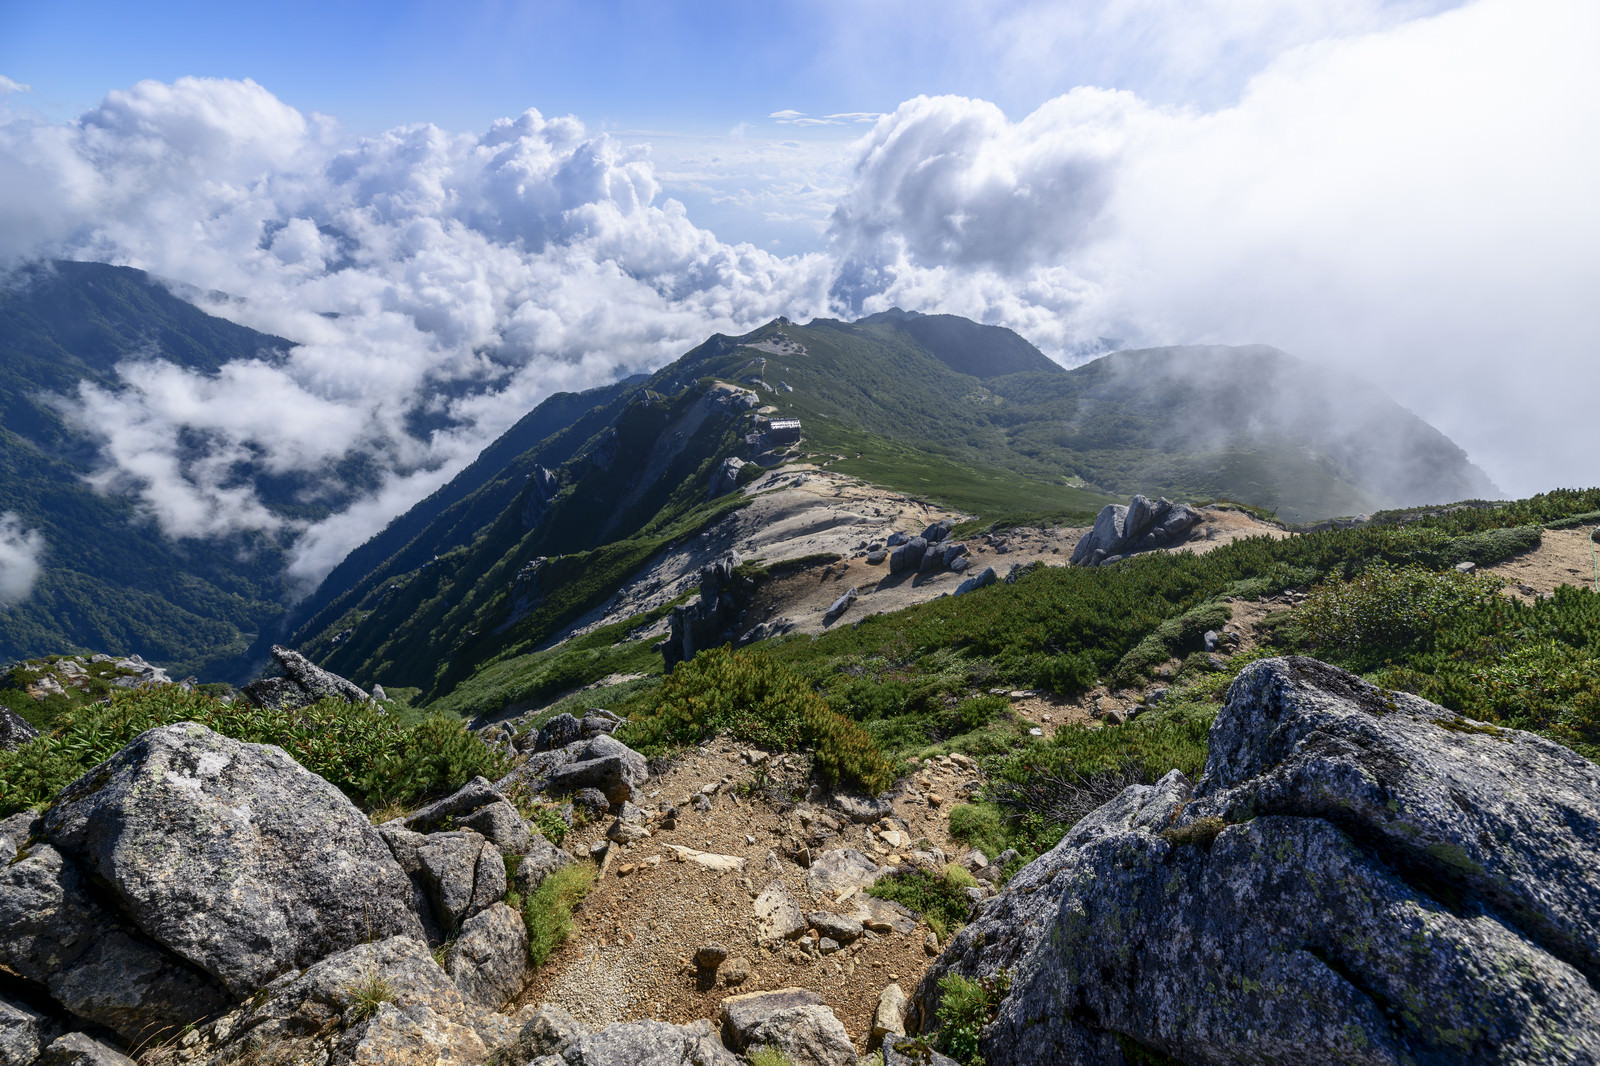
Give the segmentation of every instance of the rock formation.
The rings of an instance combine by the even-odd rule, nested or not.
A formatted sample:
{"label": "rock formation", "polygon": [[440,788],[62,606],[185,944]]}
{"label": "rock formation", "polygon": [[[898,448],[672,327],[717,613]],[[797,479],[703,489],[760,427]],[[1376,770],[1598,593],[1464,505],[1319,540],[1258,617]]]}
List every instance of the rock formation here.
{"label": "rock formation", "polygon": [[741,561],[737,553],[730,551],[714,562],[700,568],[699,601],[674,608],[671,616],[669,638],[660,646],[668,672],[679,662],[688,661],[700,650],[718,645],[732,638],[741,612],[741,593],[743,589],[735,573]]}
{"label": "rock formation", "polygon": [[323,699],[341,699],[351,702],[364,702],[372,698],[370,694],[351,682],[316,665],[299,653],[275,644],[270,652],[284,673],[278,677],[263,678],[243,687],[240,693],[258,706],[279,709],[307,706]]}
{"label": "rock formation", "polygon": [[1135,786],[1079,823],[1057,847],[1028,866],[952,941],[915,991],[914,1013],[923,1030],[933,1026],[942,976],[1011,973],[1011,989],[981,1041],[991,1065],[1145,1062],[1152,1051],[1177,1062],[1576,1063],[1600,1057],[1600,767],[1532,734],[1475,723],[1410,695],[1382,691],[1328,665],[1298,657],[1257,662],[1239,676],[1212,728],[1205,774],[1194,785],[1175,770],[1153,786]]}
{"label": "rock formation", "polygon": [[1153,502],[1141,495],[1133,495],[1129,505],[1108,505],[1101,510],[1091,531],[1081,538],[1069,560],[1072,565],[1098,565],[1116,561],[1126,555],[1181,543],[1193,527],[1202,521],[1201,513],[1186,505],[1172,503],[1163,497]]}

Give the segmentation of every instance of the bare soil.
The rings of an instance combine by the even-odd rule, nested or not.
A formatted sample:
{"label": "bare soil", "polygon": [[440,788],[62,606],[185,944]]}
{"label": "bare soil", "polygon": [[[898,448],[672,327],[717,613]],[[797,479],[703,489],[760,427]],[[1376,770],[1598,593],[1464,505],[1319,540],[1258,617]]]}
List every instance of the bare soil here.
{"label": "bare soil", "polygon": [[[808,787],[809,765],[794,754],[757,767],[741,748],[720,737],[690,751],[645,787],[652,808],[664,801],[678,807],[677,826],[667,831],[654,822],[650,838],[631,845],[612,844],[593,889],[575,912],[576,929],[514,1004],[553,1002],[591,1026],[646,1017],[679,1023],[713,1017],[722,998],[750,991],[802,986],[821,994],[864,1054],[880,992],[892,981],[909,993],[932,960],[923,947],[929,928],[920,921],[912,932],[865,935],[855,943],[825,957],[795,942],[759,943],[753,900],[772,881],[786,886],[806,913],[821,910],[847,914],[853,901],[813,894],[806,887],[806,870],[785,856],[785,840],[803,833],[795,800]],[[948,835],[948,809],[976,783],[977,773],[948,758],[929,761],[893,792],[897,838],[877,827],[845,824],[811,853],[852,846],[888,866],[907,862],[913,844],[938,846],[954,858],[966,849]],[[743,860],[742,870],[718,871],[678,859],[669,844]],[[715,942],[727,946],[731,960],[713,973],[696,966],[693,956],[701,946]],[[581,827],[565,842],[570,851],[603,839],[604,822]],[[719,978],[735,959],[745,959],[754,971],[746,982],[727,988]],[[714,785],[709,811],[695,810],[690,797]],[[799,797],[801,809],[823,811],[826,796]]]}

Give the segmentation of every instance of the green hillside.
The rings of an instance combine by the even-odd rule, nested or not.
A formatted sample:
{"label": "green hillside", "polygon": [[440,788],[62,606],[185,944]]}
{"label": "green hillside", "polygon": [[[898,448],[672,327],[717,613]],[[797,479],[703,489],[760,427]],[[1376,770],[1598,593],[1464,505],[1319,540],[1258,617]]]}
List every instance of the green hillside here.
{"label": "green hillside", "polygon": [[[266,627],[282,616],[290,594],[283,579],[286,545],[261,534],[241,534],[203,541],[167,539],[131,498],[97,492],[84,480],[97,466],[97,443],[61,414],[60,402],[87,382],[112,391],[120,386],[113,370],[122,359],[155,355],[203,372],[214,372],[228,360],[278,356],[290,343],[205,314],[135,270],[88,263],[57,263],[15,275],[0,293],[0,508],[18,515],[20,526],[40,532],[46,541],[42,575],[29,598],[0,610],[0,661],[73,651],[138,653],[180,675],[242,680],[250,674],[249,648]],[[284,516],[320,517],[340,500],[309,506],[295,498],[303,485],[282,483],[265,497]]]}

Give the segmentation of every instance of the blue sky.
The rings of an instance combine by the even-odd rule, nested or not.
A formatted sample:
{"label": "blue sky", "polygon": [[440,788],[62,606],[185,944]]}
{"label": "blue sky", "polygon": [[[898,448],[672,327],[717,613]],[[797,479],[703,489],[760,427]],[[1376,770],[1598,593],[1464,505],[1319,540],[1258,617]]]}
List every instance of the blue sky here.
{"label": "blue sky", "polygon": [[[1591,0],[1179,0],[700,3],[125,4],[0,0],[0,262],[53,255],[137,265],[173,282],[237,297],[213,310],[300,344],[285,366],[241,365],[205,379],[151,358],[124,367],[122,391],[74,398],[81,420],[104,435],[105,482],[139,493],[170,532],[197,535],[272,521],[218,478],[227,463],[184,467],[177,441],[195,431],[286,468],[319,468],[360,451],[389,473],[381,493],[299,536],[307,581],[439,483],[542,397],[664,364],[714,332],[740,333],[779,315],[852,317],[895,305],[1009,326],[1067,365],[1119,344],[1265,343],[1366,378],[1453,437],[1508,492],[1593,482],[1593,398],[1600,393],[1600,82],[1600,7]],[[444,404],[454,429],[413,438],[407,412]]]}

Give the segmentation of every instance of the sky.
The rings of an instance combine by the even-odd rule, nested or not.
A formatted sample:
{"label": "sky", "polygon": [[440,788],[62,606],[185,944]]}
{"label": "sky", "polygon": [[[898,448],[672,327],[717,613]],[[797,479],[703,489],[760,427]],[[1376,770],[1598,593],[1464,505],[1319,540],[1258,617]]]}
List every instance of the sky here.
{"label": "sky", "polygon": [[[135,265],[198,293],[228,292],[207,309],[297,343],[287,362],[246,361],[208,378],[149,357],[123,366],[120,391],[84,390],[67,405],[103,442],[105,489],[132,493],[174,535],[272,527],[296,538],[296,575],[309,585],[392,516],[437,486],[543,397],[665,364],[714,332],[741,333],[773,318],[854,317],[896,305],[1010,326],[1068,366],[1115,347],[1260,342],[1367,379],[1452,437],[1509,494],[1597,483],[1600,313],[1600,6],[1589,0],[1185,0],[676,3],[120,4],[0,0],[0,262],[55,256]],[[278,469],[323,469],[352,452],[374,457],[386,480],[372,496],[317,526],[286,528],[228,476],[228,462],[185,463],[177,439],[203,433],[221,456],[254,454]],[[0,563],[15,575],[42,552],[35,532],[0,520]],[[446,427],[418,436],[418,413]]]}

